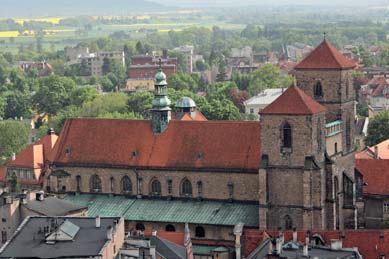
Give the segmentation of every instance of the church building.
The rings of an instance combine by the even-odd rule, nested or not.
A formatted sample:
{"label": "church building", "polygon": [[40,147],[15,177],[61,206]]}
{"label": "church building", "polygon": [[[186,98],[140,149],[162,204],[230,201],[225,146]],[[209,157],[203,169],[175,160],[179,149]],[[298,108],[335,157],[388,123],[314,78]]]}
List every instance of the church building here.
{"label": "church building", "polygon": [[67,120],[57,140],[50,158],[50,170],[44,177],[44,185],[47,191],[65,195],[67,200],[75,203],[88,205],[90,216],[124,216],[127,229],[158,229],[172,231],[183,231],[184,223],[189,223],[194,237],[223,240],[233,240],[232,230],[235,224],[243,223],[246,228],[275,229],[279,227],[286,229],[340,229],[356,227],[354,164],[354,92],[352,80],[353,64],[344,57],[325,39],[317,48],[295,67],[296,85],[291,86],[278,98],[261,112],[260,122],[232,121],[209,121],[197,110],[194,101],[186,97],[179,100],[173,113],[167,91],[166,75],[160,70],[155,77],[155,88],[150,120],[75,118]]}

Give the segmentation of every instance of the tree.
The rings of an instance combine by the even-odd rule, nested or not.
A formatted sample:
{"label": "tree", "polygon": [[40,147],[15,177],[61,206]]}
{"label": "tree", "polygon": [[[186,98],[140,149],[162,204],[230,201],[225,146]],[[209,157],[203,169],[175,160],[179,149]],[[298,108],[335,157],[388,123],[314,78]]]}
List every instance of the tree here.
{"label": "tree", "polygon": [[385,111],[379,113],[373,117],[369,123],[368,130],[368,135],[365,140],[365,144],[368,146],[372,146],[377,144],[387,139],[389,139],[389,111]]}
{"label": "tree", "polygon": [[25,124],[26,123],[10,120],[0,121],[0,164],[2,164],[6,161],[11,157],[13,153],[19,153],[28,143],[28,139],[30,132],[29,125]]}
{"label": "tree", "polygon": [[277,88],[281,86],[281,74],[280,69],[270,64],[266,64],[263,66],[251,73],[252,78],[249,84],[248,90],[249,92],[252,96],[257,94],[266,89],[271,88]]}
{"label": "tree", "polygon": [[39,88],[33,97],[33,101],[35,106],[39,113],[44,113],[50,116],[57,114],[60,110],[67,106],[71,103],[70,97],[70,93],[75,90],[76,86],[75,82],[71,79],[57,76],[56,75],[52,75],[47,77],[41,78],[39,80]]}
{"label": "tree", "polygon": [[71,105],[76,105],[74,106],[80,107],[84,104],[82,103],[88,102],[93,100],[98,96],[98,92],[97,91],[94,87],[90,86],[82,86],[84,87],[79,87],[73,90],[71,93],[70,99]]}
{"label": "tree", "polygon": [[138,41],[136,44],[136,50],[137,54],[144,54],[145,52],[143,45],[141,41]]}
{"label": "tree", "polygon": [[19,192],[20,188],[18,181],[18,179],[16,174],[14,171],[11,176],[9,180],[8,181],[12,193],[16,193]]}
{"label": "tree", "polygon": [[134,93],[129,96],[127,104],[128,110],[130,112],[134,112],[132,113],[138,114],[145,118],[150,118],[150,111],[152,107],[153,94],[147,91],[143,90]]}
{"label": "tree", "polygon": [[198,88],[198,84],[193,78],[191,75],[184,73],[178,73],[171,75],[168,79],[168,83],[169,87],[174,89],[177,90],[189,89],[192,91],[196,91]]}
{"label": "tree", "polygon": [[84,103],[81,109],[78,114],[78,116],[83,117],[97,117],[109,113],[113,113],[117,112],[123,114],[128,113],[128,109],[127,104],[129,98],[126,94],[122,93],[108,93],[103,95],[100,95],[91,101]]}
{"label": "tree", "polygon": [[15,91],[9,91],[4,94],[6,102],[4,108],[4,117],[7,118],[13,118],[17,117],[18,118],[23,117],[27,118],[32,116],[31,105],[31,98],[30,94],[26,92],[22,92],[18,90],[13,90]]}

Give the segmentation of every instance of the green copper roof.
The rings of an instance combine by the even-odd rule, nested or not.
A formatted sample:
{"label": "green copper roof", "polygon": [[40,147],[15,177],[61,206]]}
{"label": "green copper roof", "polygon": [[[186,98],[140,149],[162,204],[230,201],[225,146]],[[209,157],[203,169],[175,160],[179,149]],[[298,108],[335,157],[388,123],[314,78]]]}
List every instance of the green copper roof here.
{"label": "green copper roof", "polygon": [[186,97],[181,97],[181,98],[177,100],[175,107],[178,108],[189,108],[196,107],[196,105],[192,98]]}
{"label": "green copper roof", "polygon": [[155,76],[155,85],[160,86],[167,85],[167,80],[166,82],[167,78],[166,75],[162,71],[158,71]]}
{"label": "green copper roof", "polygon": [[258,227],[259,219],[259,210],[258,205],[253,204],[220,202],[216,201],[170,200],[154,200],[144,199],[126,198],[122,196],[97,195],[87,194],[79,194],[77,195],[69,195],[64,199],[72,203],[88,206],[88,216],[123,216],[125,220],[151,222],[161,222],[184,223],[199,224],[220,225],[233,226],[240,222],[244,223],[246,227]]}

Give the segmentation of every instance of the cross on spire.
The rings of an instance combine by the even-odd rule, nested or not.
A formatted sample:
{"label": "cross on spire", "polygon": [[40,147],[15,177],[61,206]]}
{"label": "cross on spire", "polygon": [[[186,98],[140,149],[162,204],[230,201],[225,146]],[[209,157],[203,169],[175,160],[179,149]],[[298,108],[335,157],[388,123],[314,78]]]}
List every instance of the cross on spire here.
{"label": "cross on spire", "polygon": [[323,39],[326,40],[327,33],[325,31],[323,34]]}
{"label": "cross on spire", "polygon": [[162,60],[160,57],[158,62],[159,68],[159,70],[162,71]]}

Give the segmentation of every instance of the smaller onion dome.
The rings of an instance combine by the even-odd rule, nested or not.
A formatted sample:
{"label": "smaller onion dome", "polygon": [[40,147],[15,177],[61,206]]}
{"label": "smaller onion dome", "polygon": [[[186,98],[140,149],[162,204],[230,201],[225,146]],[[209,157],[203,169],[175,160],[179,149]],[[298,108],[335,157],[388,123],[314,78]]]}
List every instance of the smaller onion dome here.
{"label": "smaller onion dome", "polygon": [[163,86],[167,85],[167,83],[166,78],[167,80],[166,74],[161,71],[163,70],[161,70],[157,72],[155,76],[155,85],[158,86]]}
{"label": "smaller onion dome", "polygon": [[195,102],[191,98],[187,97],[183,97],[179,99],[178,99],[176,103],[176,108],[195,108],[196,106]]}

